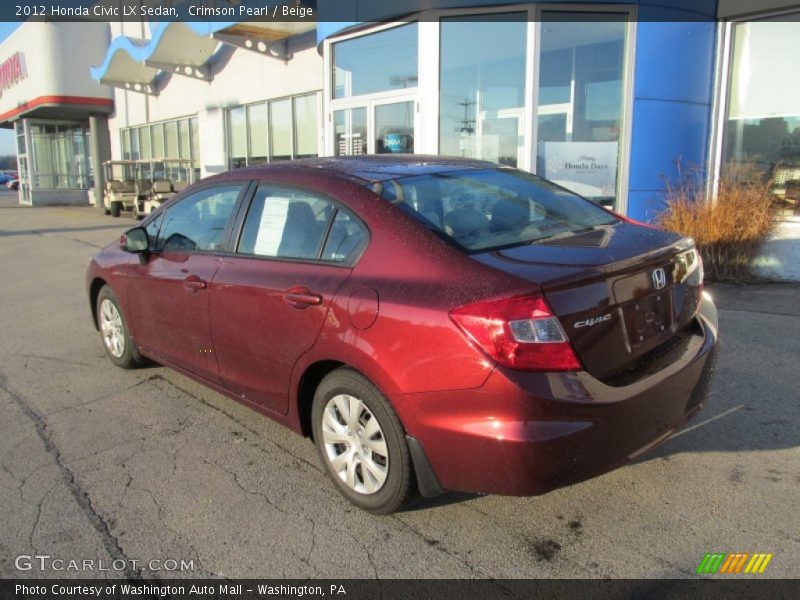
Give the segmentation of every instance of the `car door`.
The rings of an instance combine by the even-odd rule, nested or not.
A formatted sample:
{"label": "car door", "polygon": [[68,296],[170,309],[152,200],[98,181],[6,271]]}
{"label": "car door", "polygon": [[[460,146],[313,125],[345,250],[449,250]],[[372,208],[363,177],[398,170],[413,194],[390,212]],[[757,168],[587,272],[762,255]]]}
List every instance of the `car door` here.
{"label": "car door", "polygon": [[350,275],[353,262],[366,245],[368,235],[365,227],[350,213],[333,200],[303,189],[262,183],[257,187],[244,217],[235,251],[223,257],[212,281],[211,296],[211,325],[222,383],[245,400],[283,414],[287,411],[289,381],[292,369],[299,357],[314,344],[322,328],[333,297]]}
{"label": "car door", "polygon": [[152,251],[144,261],[132,262],[129,306],[136,339],[145,354],[186,369],[210,381],[218,382],[218,368],[212,342],[209,310],[210,284],[220,263],[220,253],[226,240],[235,206],[243,188],[243,183],[209,186],[190,194],[167,209],[159,220],[160,224]]}

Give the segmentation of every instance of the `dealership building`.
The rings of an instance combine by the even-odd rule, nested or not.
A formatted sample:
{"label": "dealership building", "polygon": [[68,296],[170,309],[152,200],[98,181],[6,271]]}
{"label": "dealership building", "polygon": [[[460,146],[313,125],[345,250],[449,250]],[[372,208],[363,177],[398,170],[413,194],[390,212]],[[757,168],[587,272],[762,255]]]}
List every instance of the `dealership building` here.
{"label": "dealership building", "polygon": [[[301,157],[400,152],[477,157],[534,172],[633,218],[650,221],[663,209],[665,182],[676,181],[679,171],[701,173],[712,198],[719,179],[732,169],[749,168],[774,180],[776,187],[800,178],[800,92],[795,61],[800,54],[800,5],[780,0],[749,1],[734,0],[523,3],[486,0],[430,0],[424,12],[406,14],[416,3],[351,2],[348,22],[343,22],[341,2],[318,0],[316,21],[25,23],[0,46],[0,65],[23,53],[28,72],[14,79],[17,68],[0,66],[0,125],[15,128],[19,139],[20,203],[51,203],[57,197],[85,202],[99,179],[91,165],[106,159],[187,158],[199,177],[233,168]],[[780,235],[799,237],[793,201],[787,192]]]}

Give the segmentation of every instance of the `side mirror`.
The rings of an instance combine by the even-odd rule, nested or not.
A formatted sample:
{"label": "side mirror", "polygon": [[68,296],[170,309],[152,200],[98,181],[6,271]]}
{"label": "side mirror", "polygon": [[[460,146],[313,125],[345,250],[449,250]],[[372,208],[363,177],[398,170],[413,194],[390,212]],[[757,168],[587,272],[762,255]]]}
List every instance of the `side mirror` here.
{"label": "side mirror", "polygon": [[146,254],[149,250],[149,238],[146,230],[142,227],[136,227],[129,230],[122,235],[120,240],[122,249],[128,252],[136,254]]}

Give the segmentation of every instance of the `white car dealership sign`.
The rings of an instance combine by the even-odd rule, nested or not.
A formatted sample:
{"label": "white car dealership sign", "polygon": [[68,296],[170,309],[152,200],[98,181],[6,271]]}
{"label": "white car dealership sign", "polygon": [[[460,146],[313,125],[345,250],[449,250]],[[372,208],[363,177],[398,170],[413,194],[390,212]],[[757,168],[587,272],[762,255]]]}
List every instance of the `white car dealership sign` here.
{"label": "white car dealership sign", "polygon": [[616,193],[618,142],[543,142],[544,173],[539,173],[544,177],[577,193],[589,197],[613,197]]}

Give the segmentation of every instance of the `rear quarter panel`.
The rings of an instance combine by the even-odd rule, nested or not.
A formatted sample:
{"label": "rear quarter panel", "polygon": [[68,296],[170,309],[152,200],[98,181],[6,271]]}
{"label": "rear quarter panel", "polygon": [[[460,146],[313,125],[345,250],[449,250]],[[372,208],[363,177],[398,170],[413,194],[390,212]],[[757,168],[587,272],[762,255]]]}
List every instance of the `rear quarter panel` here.
{"label": "rear quarter panel", "polygon": [[[495,366],[480,350],[472,346],[449,318],[449,310],[462,304],[484,298],[536,291],[537,286],[480,264],[446,243],[388,202],[359,185],[349,184],[329,193],[354,210],[370,229],[371,240],[349,278],[332,303],[323,330],[314,347],[301,358],[295,368],[292,393],[296,394],[297,384],[308,366],[320,360],[336,360],[359,370],[394,401],[406,394],[430,391],[468,389],[482,386]],[[355,312],[364,309],[364,297],[376,299],[377,316],[371,324]]]}

